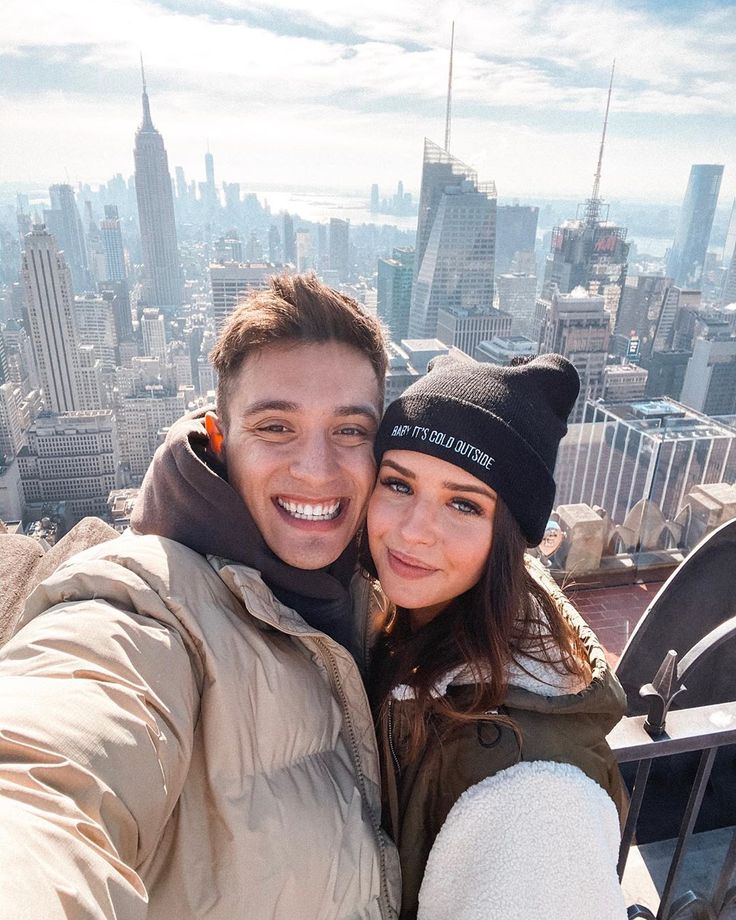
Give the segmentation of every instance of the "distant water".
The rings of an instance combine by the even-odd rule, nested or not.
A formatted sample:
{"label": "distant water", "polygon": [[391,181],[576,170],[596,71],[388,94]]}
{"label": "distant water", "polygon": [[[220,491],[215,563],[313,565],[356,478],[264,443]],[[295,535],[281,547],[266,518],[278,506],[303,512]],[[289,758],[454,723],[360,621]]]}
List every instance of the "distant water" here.
{"label": "distant water", "polygon": [[405,230],[416,229],[417,215],[400,216],[389,214],[371,212],[369,206],[369,198],[358,194],[314,192],[293,192],[268,188],[253,188],[261,203],[268,201],[272,213],[276,214],[282,211],[297,214],[306,220],[317,222],[325,222],[332,218],[347,220],[354,224],[382,224],[393,225]]}
{"label": "distant water", "polygon": [[627,235],[628,242],[635,242],[640,255],[648,255],[661,258],[665,255],[667,248],[671,247],[672,243],[672,238],[658,238],[638,236],[631,233]]}

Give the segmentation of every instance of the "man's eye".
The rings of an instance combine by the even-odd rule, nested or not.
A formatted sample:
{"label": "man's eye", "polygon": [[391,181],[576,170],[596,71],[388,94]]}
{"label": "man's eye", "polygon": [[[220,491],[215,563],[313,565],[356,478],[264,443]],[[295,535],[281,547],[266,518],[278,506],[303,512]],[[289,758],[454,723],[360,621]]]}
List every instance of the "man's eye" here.
{"label": "man's eye", "polygon": [[272,433],[274,434],[285,433],[289,431],[288,427],[282,424],[276,423],[271,423],[264,425],[258,426],[256,430],[263,433]]}
{"label": "man's eye", "polygon": [[462,499],[453,499],[450,504],[457,510],[463,514],[474,515],[481,515],[482,512],[479,506],[472,502]]}
{"label": "man's eye", "polygon": [[339,429],[338,430],[337,434],[342,437],[352,439],[365,439],[368,435],[366,429],[360,426],[344,426]]}

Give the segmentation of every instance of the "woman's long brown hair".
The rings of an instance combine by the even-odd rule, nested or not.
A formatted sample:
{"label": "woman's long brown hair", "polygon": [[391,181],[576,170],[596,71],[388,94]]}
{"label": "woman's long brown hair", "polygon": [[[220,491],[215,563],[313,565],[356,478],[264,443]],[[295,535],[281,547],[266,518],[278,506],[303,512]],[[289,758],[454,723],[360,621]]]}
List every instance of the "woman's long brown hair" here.
{"label": "woman's long brown hair", "polygon": [[[499,496],[496,504],[493,538],[489,557],[480,581],[425,626],[412,634],[407,611],[401,609],[389,611],[374,656],[374,667],[370,683],[374,709],[380,718],[388,706],[393,687],[404,684],[414,689],[414,699],[403,704],[409,707],[408,759],[416,757],[424,747],[432,713],[446,717],[435,721],[448,732],[468,721],[495,720],[509,723],[507,719],[492,712],[505,701],[509,667],[514,663],[523,668],[522,657],[547,663],[560,673],[584,677],[587,669],[580,641],[553,600],[526,570],[524,559],[526,544],[517,522]],[[461,708],[449,695],[433,696],[433,690],[448,670],[465,665],[472,676],[474,692]]]}

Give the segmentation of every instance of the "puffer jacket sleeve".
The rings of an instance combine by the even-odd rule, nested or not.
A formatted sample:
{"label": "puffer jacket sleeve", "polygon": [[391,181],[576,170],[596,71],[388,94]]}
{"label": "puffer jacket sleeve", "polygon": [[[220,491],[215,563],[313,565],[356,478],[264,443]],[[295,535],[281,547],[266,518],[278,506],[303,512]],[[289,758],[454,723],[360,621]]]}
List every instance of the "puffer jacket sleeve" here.
{"label": "puffer jacket sleeve", "polygon": [[136,583],[136,576],[108,564],[106,572],[86,585],[62,576],[36,589],[29,604],[36,612],[0,653],[0,920],[143,920],[147,913],[147,894],[138,870],[154,852],[179,797],[190,759],[199,698],[196,671],[191,652],[176,627],[176,619],[160,597]]}
{"label": "puffer jacket sleeve", "polygon": [[627,912],[616,872],[620,827],[615,806],[604,790],[574,765],[532,760],[510,767],[468,789],[453,806],[431,850],[419,896],[418,920],[526,920],[542,917],[558,920],[626,920]]}

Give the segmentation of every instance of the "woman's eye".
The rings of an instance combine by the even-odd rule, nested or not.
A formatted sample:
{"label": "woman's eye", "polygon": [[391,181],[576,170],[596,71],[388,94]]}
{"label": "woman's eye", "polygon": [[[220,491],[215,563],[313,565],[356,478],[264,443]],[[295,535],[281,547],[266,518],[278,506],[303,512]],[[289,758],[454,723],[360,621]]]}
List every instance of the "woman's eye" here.
{"label": "woman's eye", "polygon": [[482,513],[480,508],[475,503],[462,499],[454,499],[450,502],[455,509],[464,514],[480,515]]}
{"label": "woman's eye", "polygon": [[405,481],[391,477],[381,478],[381,484],[392,491],[401,494],[411,494],[411,488]]}

